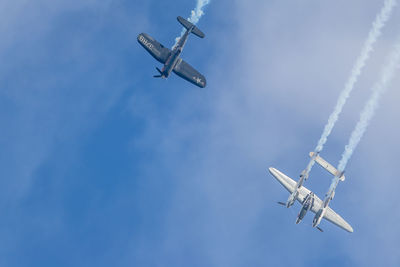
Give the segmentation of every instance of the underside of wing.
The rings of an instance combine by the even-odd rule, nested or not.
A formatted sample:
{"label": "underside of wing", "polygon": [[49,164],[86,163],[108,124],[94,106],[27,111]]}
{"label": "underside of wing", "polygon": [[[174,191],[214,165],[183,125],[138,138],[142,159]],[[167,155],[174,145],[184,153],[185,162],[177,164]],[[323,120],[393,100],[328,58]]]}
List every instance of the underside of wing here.
{"label": "underside of wing", "polygon": [[178,61],[173,70],[177,75],[186,80],[202,88],[206,87],[206,80],[204,76],[187,63],[181,59],[178,59]]}
{"label": "underside of wing", "polygon": [[274,168],[269,168],[269,171],[278,181],[288,192],[289,190],[289,193],[293,193],[294,190],[296,185],[296,182],[292,179],[283,173],[278,170]]}
{"label": "underside of wing", "polygon": [[[275,177],[278,181],[290,194],[293,193],[296,187],[297,182],[278,170],[274,168],[269,168],[270,173]],[[304,200],[304,199],[310,192],[311,191],[304,187],[299,188],[299,193],[297,197],[297,199],[301,204]]]}
{"label": "underside of wing", "polygon": [[336,225],[345,230],[351,233],[353,232],[353,229],[350,224],[346,222],[343,218],[329,207],[328,208],[324,216],[324,220],[325,219]]}
{"label": "underside of wing", "polygon": [[143,33],[142,33],[138,35],[138,41],[154,58],[158,61],[163,64],[165,64],[171,53],[171,50],[165,47],[153,38],[147,34]]}

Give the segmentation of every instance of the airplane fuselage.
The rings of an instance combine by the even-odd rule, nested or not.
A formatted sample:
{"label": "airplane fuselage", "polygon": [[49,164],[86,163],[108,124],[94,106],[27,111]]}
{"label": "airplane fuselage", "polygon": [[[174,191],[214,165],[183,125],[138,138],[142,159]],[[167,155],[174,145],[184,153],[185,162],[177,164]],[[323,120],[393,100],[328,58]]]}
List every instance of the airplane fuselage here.
{"label": "airplane fuselage", "polygon": [[314,193],[310,192],[305,199],[303,203],[303,205],[300,211],[296,220],[296,224],[298,224],[305,216],[307,212],[311,209],[314,204]]}
{"label": "airplane fuselage", "polygon": [[193,27],[185,31],[183,36],[179,39],[178,43],[174,46],[170,56],[169,57],[163,67],[161,71],[161,74],[163,78],[168,78],[178,61],[185,45],[190,33],[192,32]]}

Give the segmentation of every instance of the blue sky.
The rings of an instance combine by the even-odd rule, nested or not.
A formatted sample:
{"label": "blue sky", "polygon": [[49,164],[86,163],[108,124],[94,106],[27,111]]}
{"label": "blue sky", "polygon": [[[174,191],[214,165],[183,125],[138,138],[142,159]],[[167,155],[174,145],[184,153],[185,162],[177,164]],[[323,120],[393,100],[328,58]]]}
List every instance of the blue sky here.
{"label": "blue sky", "polygon": [[[346,182],[340,184],[331,206],[353,226],[355,233],[349,234],[326,222],[322,223],[323,235],[311,227],[312,217],[309,213],[300,225],[294,224],[299,205],[286,210],[275,203],[287,199],[287,193],[266,171],[271,165],[295,178],[308,162],[307,155],[314,147],[383,1],[284,1],[212,1],[198,25],[206,35],[205,40],[190,36],[182,57],[207,77],[208,87],[200,89],[173,75],[167,80],[153,79],[154,67],[160,65],[135,41],[139,33],[146,32],[168,47],[182,30],[175,16],[188,16],[196,1],[164,1],[90,0],[80,1],[18,1],[0,2],[0,59],[0,120],[2,127],[0,134],[0,215],[0,266],[339,266],[400,266],[398,190],[398,159],[400,127],[397,121],[400,79],[396,78],[384,96],[376,115],[347,168]],[[336,165],[385,59],[399,34],[400,10],[397,6],[385,30],[321,156]],[[315,166],[306,186],[322,196],[327,190],[331,177]]]}

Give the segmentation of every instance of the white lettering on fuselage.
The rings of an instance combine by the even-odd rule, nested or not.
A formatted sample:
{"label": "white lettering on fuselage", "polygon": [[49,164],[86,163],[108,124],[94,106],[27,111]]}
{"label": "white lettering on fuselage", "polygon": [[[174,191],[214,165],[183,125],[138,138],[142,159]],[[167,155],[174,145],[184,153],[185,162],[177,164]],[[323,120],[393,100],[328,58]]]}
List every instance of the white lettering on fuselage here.
{"label": "white lettering on fuselage", "polygon": [[153,44],[148,41],[144,36],[140,35],[139,37],[139,41],[145,46],[149,49],[152,50],[154,46],[153,45]]}

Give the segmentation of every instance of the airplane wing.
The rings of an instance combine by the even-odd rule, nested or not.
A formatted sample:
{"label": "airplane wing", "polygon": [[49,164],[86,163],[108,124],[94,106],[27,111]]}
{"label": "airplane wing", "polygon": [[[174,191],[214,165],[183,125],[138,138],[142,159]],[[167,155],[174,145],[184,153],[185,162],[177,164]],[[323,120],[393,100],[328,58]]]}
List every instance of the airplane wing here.
{"label": "airplane wing", "polygon": [[[325,219],[336,225],[345,230],[351,233],[353,232],[353,229],[349,223],[348,223],[339,215],[328,206],[328,208],[324,216],[324,220]],[[315,213],[317,212],[313,210],[311,210]],[[322,200],[321,203],[322,205]]]}
{"label": "airplane wing", "polygon": [[[353,228],[339,215],[329,207],[328,208],[324,216],[325,219],[345,230],[349,232],[353,232]],[[274,168],[269,168],[270,173],[291,193],[295,190],[296,185],[295,181],[278,170]],[[297,199],[302,204],[305,198],[311,191],[303,186],[299,189],[299,193]],[[323,203],[323,202],[318,196],[314,195],[314,204],[311,209],[312,212],[315,213],[319,210]]]}
{"label": "airplane wing", "polygon": [[165,64],[171,53],[170,49],[165,47],[150,36],[144,33],[142,33],[138,35],[138,41],[154,58],[158,61],[163,64]]}
{"label": "airplane wing", "polygon": [[186,80],[202,88],[206,87],[206,81],[205,77],[196,70],[191,66],[180,58],[179,58],[173,70],[177,75]]}

